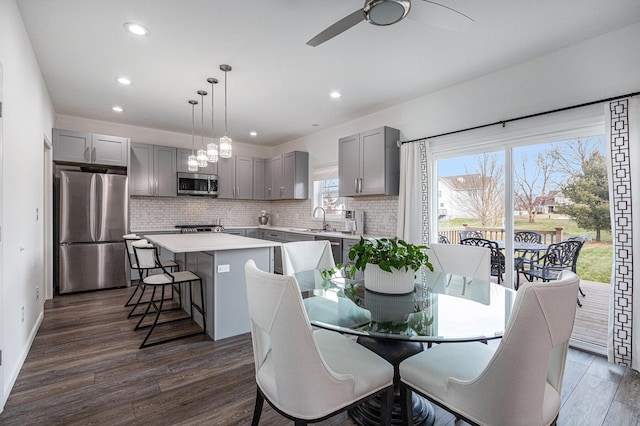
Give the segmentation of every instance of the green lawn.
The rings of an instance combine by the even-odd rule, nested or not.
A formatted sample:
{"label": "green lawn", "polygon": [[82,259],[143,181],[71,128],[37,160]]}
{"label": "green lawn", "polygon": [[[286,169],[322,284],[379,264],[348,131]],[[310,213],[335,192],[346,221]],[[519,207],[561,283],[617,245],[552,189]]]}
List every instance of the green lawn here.
{"label": "green lawn", "polygon": [[[557,227],[562,227],[565,237],[583,235],[588,237],[592,240],[586,242],[582,249],[578,260],[577,271],[578,275],[583,279],[597,282],[610,283],[611,272],[612,268],[612,239],[610,230],[601,232],[601,242],[595,242],[595,231],[589,231],[579,228],[573,220],[566,219],[558,215],[538,215],[535,223],[529,223],[527,216],[517,217],[514,219],[515,229],[538,230],[553,230]],[[452,227],[460,227],[464,224],[474,227],[480,227],[483,225],[474,219],[455,219],[447,222],[440,222],[439,226],[443,228]]]}

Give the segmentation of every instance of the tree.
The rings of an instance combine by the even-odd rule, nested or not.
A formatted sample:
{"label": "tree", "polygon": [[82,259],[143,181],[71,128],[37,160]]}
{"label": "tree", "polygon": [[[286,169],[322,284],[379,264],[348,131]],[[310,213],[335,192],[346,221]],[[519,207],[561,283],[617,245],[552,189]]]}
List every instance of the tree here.
{"label": "tree", "polygon": [[468,186],[471,189],[465,192],[464,198],[457,201],[465,206],[468,213],[479,220],[485,226],[499,226],[502,222],[504,214],[504,187],[502,179],[504,175],[504,169],[503,165],[498,164],[498,155],[485,153],[477,157],[477,174],[469,174],[467,169],[468,178],[471,179]]}
{"label": "tree", "polygon": [[560,210],[574,219],[581,228],[596,231],[596,241],[601,241],[601,230],[611,230],[609,198],[605,157],[600,151],[593,151],[582,165],[582,171],[573,178],[563,189],[564,195],[574,203],[564,207]]}
{"label": "tree", "polygon": [[520,157],[522,163],[520,168],[514,168],[514,194],[517,205],[526,210],[528,214],[529,223],[534,223],[536,211],[547,192],[547,187],[555,174],[555,158],[548,149],[543,152],[537,154],[536,165],[531,171],[528,166],[528,159],[525,154]]}

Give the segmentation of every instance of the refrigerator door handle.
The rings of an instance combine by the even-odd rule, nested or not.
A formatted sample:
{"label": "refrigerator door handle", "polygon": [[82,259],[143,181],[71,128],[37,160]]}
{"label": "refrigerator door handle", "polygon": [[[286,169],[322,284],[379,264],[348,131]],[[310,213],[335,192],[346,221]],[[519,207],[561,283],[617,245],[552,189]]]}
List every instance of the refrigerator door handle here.
{"label": "refrigerator door handle", "polygon": [[89,203],[89,216],[90,222],[89,224],[92,241],[98,241],[97,232],[97,226],[96,215],[97,215],[96,210],[96,205],[97,199],[96,195],[97,189],[97,183],[96,178],[98,177],[94,174],[91,178],[90,190]]}

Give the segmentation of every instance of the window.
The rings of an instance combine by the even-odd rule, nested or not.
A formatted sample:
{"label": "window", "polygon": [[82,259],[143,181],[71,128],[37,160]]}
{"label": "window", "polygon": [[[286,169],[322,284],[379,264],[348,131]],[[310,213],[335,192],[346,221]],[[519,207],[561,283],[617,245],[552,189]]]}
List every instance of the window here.
{"label": "window", "polygon": [[342,213],[345,209],[345,199],[338,196],[339,190],[338,168],[337,165],[314,168],[313,176],[313,208],[320,207],[324,208],[327,220],[334,220],[344,218]]}

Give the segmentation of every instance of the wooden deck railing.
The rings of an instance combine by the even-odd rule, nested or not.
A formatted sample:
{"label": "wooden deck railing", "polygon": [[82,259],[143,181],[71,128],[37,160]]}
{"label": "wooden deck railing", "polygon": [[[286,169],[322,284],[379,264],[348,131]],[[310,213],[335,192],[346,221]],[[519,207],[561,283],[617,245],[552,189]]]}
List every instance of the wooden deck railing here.
{"label": "wooden deck railing", "polygon": [[[503,228],[475,227],[464,225],[460,227],[443,228],[439,229],[439,234],[446,236],[451,244],[458,244],[460,241],[460,236],[459,232],[462,230],[476,230],[482,232],[485,238],[491,240],[505,240],[505,229]],[[551,231],[547,231],[535,230],[534,232],[540,233],[542,236],[542,244],[549,244],[561,241],[564,239],[563,234],[563,228],[558,227]],[[516,229],[516,231],[527,231],[527,229]]]}

